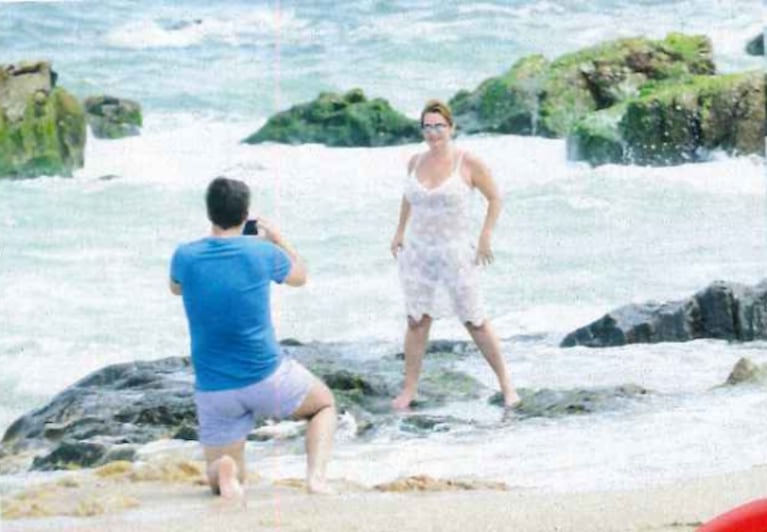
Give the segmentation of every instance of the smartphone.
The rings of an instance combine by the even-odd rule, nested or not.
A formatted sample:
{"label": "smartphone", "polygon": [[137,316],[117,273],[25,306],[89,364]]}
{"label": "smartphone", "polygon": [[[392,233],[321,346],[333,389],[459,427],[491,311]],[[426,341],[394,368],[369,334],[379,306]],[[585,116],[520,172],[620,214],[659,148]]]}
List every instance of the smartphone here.
{"label": "smartphone", "polygon": [[247,220],[243,228],[243,235],[258,235],[257,221],[253,219]]}

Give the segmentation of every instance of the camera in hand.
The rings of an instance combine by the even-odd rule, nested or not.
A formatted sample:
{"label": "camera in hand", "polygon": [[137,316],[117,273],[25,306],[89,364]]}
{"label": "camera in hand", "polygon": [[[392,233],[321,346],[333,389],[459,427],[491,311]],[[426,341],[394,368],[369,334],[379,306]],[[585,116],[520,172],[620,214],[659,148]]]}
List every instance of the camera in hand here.
{"label": "camera in hand", "polygon": [[247,222],[244,225],[242,235],[258,235],[257,221],[253,219],[245,221]]}

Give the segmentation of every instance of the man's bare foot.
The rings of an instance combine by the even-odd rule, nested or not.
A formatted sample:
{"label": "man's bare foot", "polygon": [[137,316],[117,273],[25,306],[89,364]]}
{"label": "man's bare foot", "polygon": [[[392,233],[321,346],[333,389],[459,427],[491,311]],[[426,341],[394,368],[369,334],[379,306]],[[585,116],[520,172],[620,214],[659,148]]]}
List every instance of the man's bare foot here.
{"label": "man's bare foot", "polygon": [[403,391],[402,393],[392,400],[391,404],[393,409],[396,410],[403,411],[408,409],[413,401],[414,395]]}
{"label": "man's bare foot", "polygon": [[243,488],[238,478],[238,468],[234,459],[229,456],[224,456],[220,458],[218,468],[218,477],[220,493],[223,499],[241,499],[244,494]]}

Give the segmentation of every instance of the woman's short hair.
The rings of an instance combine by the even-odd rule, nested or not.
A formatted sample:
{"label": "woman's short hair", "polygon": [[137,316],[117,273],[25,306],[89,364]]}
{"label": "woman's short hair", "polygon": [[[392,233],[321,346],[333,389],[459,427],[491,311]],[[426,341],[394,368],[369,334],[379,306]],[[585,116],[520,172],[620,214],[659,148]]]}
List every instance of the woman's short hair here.
{"label": "woman's short hair", "polygon": [[239,226],[247,219],[250,201],[250,191],[248,185],[241,181],[224,177],[215,177],[208,186],[206,194],[206,202],[208,217],[211,222],[223,229]]}
{"label": "woman's short hair", "polygon": [[450,107],[445,103],[437,99],[433,99],[428,101],[427,101],[421,113],[420,122],[423,125],[424,116],[428,113],[437,113],[444,117],[449,125],[453,127],[453,116]]}

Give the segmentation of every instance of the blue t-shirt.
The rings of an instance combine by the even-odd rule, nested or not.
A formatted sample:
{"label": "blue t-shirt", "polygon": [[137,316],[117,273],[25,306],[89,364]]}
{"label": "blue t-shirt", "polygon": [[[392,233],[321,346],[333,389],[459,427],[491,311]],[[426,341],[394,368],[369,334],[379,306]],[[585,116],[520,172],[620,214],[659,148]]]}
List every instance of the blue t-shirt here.
{"label": "blue t-shirt", "polygon": [[191,340],[191,354],[196,376],[196,389],[203,391],[211,391],[240,388],[262,380],[272,374],[279,364],[281,356],[272,324],[270,308],[270,281],[282,283],[290,271],[291,263],[286,253],[270,242],[249,236],[224,238],[210,237],[181,245],[175,251],[171,261],[170,278],[181,285],[183,301],[188,321]]}

